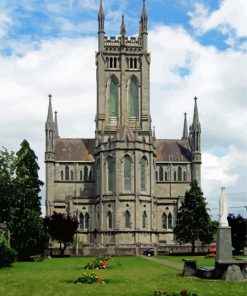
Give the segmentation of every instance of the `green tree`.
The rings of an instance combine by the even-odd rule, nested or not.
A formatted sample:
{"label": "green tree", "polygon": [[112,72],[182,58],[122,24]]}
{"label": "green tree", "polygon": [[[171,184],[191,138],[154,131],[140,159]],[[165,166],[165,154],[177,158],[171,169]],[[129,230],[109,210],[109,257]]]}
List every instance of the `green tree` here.
{"label": "green tree", "polygon": [[246,243],[247,235],[247,219],[243,217],[239,214],[240,215],[236,216],[235,215],[230,213],[227,218],[228,220],[229,226],[231,227],[232,245],[237,253],[244,249]]}
{"label": "green tree", "polygon": [[60,255],[63,256],[66,249],[69,244],[73,242],[73,239],[78,227],[78,220],[76,216],[69,216],[62,213],[58,213],[54,212],[51,216],[45,218],[45,226],[46,224],[48,234],[51,236],[52,240],[58,241],[60,245]]}
{"label": "green tree", "polygon": [[174,232],[176,239],[180,244],[185,243],[191,243],[192,248],[190,252],[195,253],[195,244],[197,240],[203,243],[209,243],[212,241],[215,226],[211,223],[210,217],[207,211],[207,204],[204,197],[200,187],[198,185],[196,180],[193,180],[190,185],[191,186],[189,191],[186,191],[184,200],[178,212],[177,217],[176,225],[174,229]]}
{"label": "green tree", "polygon": [[12,210],[14,207],[14,182],[13,182],[15,175],[14,177],[15,171],[15,157],[14,152],[8,152],[6,148],[3,148],[0,152],[0,222],[5,222],[8,224],[11,219],[13,213]]}
{"label": "green tree", "polygon": [[30,147],[28,142],[25,139],[21,144],[20,150],[16,153],[15,168],[15,177],[13,181],[15,200],[13,210],[12,208],[13,216],[9,226],[11,234],[11,238],[10,242],[12,247],[17,250],[19,259],[27,259],[29,256],[42,253],[45,247],[47,241],[42,218],[40,217],[41,213],[40,196],[39,197],[40,188],[43,184],[43,182],[39,180],[38,173],[39,167],[37,161],[37,157],[34,152]]}

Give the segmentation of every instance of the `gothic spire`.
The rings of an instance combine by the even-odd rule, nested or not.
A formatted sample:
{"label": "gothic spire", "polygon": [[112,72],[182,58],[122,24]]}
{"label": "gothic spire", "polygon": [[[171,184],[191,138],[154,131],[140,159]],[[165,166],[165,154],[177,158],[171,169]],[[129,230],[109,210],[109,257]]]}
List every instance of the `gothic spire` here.
{"label": "gothic spire", "polygon": [[192,127],[194,131],[196,130],[200,131],[200,125],[198,112],[197,101],[198,98],[196,97],[194,98],[195,102],[194,105],[194,109],[193,120]]}
{"label": "gothic spire", "polygon": [[52,96],[50,93],[48,97],[49,97],[49,100],[48,110],[47,119],[47,123],[53,123],[53,116],[52,105],[51,100]]}
{"label": "gothic spire", "polygon": [[146,33],[147,31],[147,24],[148,18],[146,8],[145,0],[143,0],[143,5],[141,17],[140,23],[141,25],[141,33]]}
{"label": "gothic spire", "polygon": [[104,13],[103,8],[102,0],[100,0],[99,12],[98,13],[98,18],[99,32],[104,32],[104,23],[105,17]]}
{"label": "gothic spire", "polygon": [[182,140],[187,140],[188,138],[188,133],[187,118],[187,114],[185,111],[184,116],[184,120],[183,133]]}
{"label": "gothic spire", "polygon": [[124,17],[124,15],[122,15],[122,22],[120,28],[120,32],[121,36],[125,36],[126,32],[126,27]]}
{"label": "gothic spire", "polygon": [[53,112],[55,113],[55,136],[56,138],[60,138],[59,133],[58,126],[57,115],[57,111]]}

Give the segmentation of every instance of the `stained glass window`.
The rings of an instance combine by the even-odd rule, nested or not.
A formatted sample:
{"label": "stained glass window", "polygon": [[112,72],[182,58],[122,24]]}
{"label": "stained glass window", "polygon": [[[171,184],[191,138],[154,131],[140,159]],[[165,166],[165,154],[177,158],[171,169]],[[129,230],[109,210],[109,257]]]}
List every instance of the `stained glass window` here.
{"label": "stained glass window", "polygon": [[172,215],[170,212],[168,215],[168,229],[172,229]]}
{"label": "stained glass window", "polygon": [[86,213],[85,216],[85,229],[89,229],[89,222],[90,218],[88,213]]}
{"label": "stained glass window", "polygon": [[113,75],[111,78],[109,86],[109,116],[112,117],[117,117],[118,115],[118,81],[116,77],[116,76]]}
{"label": "stained glass window", "polygon": [[126,210],[125,215],[125,228],[130,228],[131,227],[130,214],[128,210]]}
{"label": "stained glass window", "polygon": [[67,164],[65,167],[65,180],[69,180],[69,167]]}
{"label": "stained glass window", "polygon": [[144,156],[141,160],[141,191],[145,191],[146,189],[146,174],[147,160]]}
{"label": "stained glass window", "polygon": [[146,226],[147,222],[147,215],[146,211],[144,211],[142,217],[142,226],[144,229],[147,225]]}
{"label": "stained glass window", "polygon": [[108,164],[108,191],[112,192],[113,190],[113,186],[114,182],[113,184],[114,176],[114,161],[112,156],[108,156],[107,160]]}
{"label": "stained glass window", "polygon": [[178,169],[178,181],[182,181],[182,170],[180,166]]}
{"label": "stained glass window", "polygon": [[138,81],[136,77],[134,76],[133,75],[130,79],[129,88],[129,107],[130,117],[133,117],[138,118],[139,112],[138,113],[139,105],[139,92]]}
{"label": "stained glass window", "polygon": [[131,191],[131,159],[129,155],[125,155],[124,158],[124,191]]}
{"label": "stained glass window", "polygon": [[112,229],[113,225],[112,227],[112,213],[109,211],[107,214],[107,227],[108,229]]}
{"label": "stained glass window", "polygon": [[81,212],[79,218],[79,225],[80,229],[84,229],[84,216]]}
{"label": "stained glass window", "polygon": [[159,169],[159,180],[162,181],[163,181],[163,167],[160,166]]}
{"label": "stained glass window", "polygon": [[162,227],[163,229],[167,229],[167,217],[166,213],[163,213],[162,218]]}

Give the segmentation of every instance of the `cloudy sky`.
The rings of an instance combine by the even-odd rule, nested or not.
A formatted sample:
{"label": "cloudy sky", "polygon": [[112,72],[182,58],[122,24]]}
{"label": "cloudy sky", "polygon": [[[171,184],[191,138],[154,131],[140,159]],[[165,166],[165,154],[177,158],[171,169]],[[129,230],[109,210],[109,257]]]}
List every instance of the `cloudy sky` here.
{"label": "cloudy sky", "polygon": [[[202,188],[207,199],[213,218],[217,218],[218,199],[221,186],[225,186],[229,200],[230,212],[246,214],[247,201],[247,105],[247,0],[146,0],[149,22],[149,50],[151,54],[151,114],[158,138],[178,138],[182,136],[183,113],[187,111],[189,123],[192,119],[194,95],[198,97],[199,114],[202,130]],[[15,151],[19,149],[20,142],[26,138],[38,156],[41,169],[40,178],[44,181],[44,151],[45,143],[44,124],[46,119],[49,93],[53,94],[53,109],[58,111],[59,130],[62,137],[94,137],[94,122],[96,106],[95,53],[97,49],[97,17],[99,0],[0,0],[0,145]],[[105,31],[107,35],[118,35],[122,13],[126,16],[127,34],[136,36],[143,0],[103,0],[106,19]],[[42,201],[44,205],[44,191]]]}

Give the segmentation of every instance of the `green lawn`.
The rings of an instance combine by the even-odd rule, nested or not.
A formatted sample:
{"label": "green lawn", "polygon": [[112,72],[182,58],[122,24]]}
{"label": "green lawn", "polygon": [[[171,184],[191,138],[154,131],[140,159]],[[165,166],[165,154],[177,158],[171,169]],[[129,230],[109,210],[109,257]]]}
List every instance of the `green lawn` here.
{"label": "green lawn", "polygon": [[92,259],[86,258],[47,259],[42,262],[33,262],[15,263],[12,268],[8,268],[0,269],[0,295],[26,296],[67,295],[81,295],[85,296],[89,295],[93,296],[102,295],[109,296],[114,295],[118,296],[125,295],[135,296],[142,295],[152,295],[153,289],[162,288],[168,292],[179,291],[183,288],[196,293],[201,296],[207,295],[218,296],[224,295],[229,296],[246,296],[246,282],[228,282],[222,281],[204,280],[192,277],[188,278],[181,277],[178,270],[154,263],[142,258],[132,257],[115,257],[111,263],[113,269],[109,270],[96,270],[97,274],[105,278],[107,282],[104,286],[95,284],[89,285],[76,285],[72,282],[84,272],[82,267]]}
{"label": "green lawn", "polygon": [[196,259],[197,261],[197,265],[200,266],[214,266],[215,262],[215,259],[213,258],[205,258],[205,256],[163,256],[162,255],[158,256],[159,259],[163,259],[174,262],[184,264],[183,258],[184,259]]}
{"label": "green lawn", "polygon": [[[184,264],[183,258],[184,259],[196,259],[197,261],[197,265],[200,266],[214,266],[215,262],[215,259],[213,258],[205,258],[205,256],[195,256],[197,255],[191,256],[165,256],[161,255],[156,258],[163,259],[174,262]],[[243,259],[247,259],[247,256],[241,255],[237,256],[234,256],[235,259],[239,258]]]}

